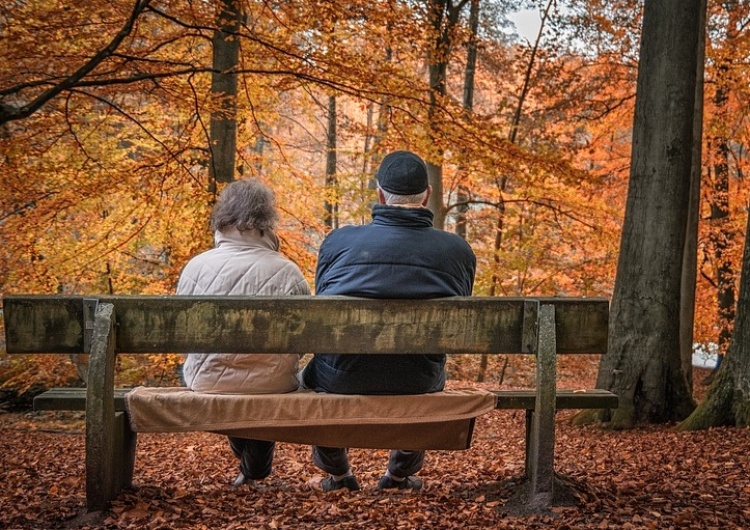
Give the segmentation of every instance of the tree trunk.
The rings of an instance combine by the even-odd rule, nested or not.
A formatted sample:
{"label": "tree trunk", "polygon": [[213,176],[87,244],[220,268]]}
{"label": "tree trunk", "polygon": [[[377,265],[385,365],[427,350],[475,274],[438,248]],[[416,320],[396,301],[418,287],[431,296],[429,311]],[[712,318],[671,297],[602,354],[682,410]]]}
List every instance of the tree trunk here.
{"label": "tree trunk", "polygon": [[325,225],[332,230],[338,227],[338,204],[337,159],[337,121],[336,96],[330,95],[328,101],[328,116],[327,139],[326,164],[326,177],[325,220]]}
{"label": "tree trunk", "polygon": [[237,74],[233,72],[239,64],[239,41],[237,37],[242,17],[242,13],[239,0],[221,0],[221,12],[218,17],[218,28],[213,35],[213,68],[211,92],[219,107],[212,112],[210,123],[210,175],[213,182],[230,182],[234,180],[235,170],[237,124],[236,119]]}
{"label": "tree trunk", "polygon": [[263,172],[263,157],[265,146],[269,141],[263,133],[264,126],[262,122],[258,122],[258,131],[256,140],[253,148],[254,164],[254,170],[257,177],[261,176]]}
{"label": "tree trunk", "polygon": [[739,291],[739,297],[733,335],[726,357],[704,399],[688,418],[677,426],[678,431],[703,429],[715,426],[730,426],[745,427],[750,426],[750,362],[750,214],[748,217]]}
{"label": "tree trunk", "polygon": [[[477,49],[479,17],[479,0],[471,0],[469,20],[470,37],[467,46],[467,59],[465,69],[463,93],[463,108],[465,117],[469,119],[473,111]],[[469,195],[469,188],[461,182],[458,187],[457,199],[458,203],[456,221],[456,234],[467,240],[467,219]],[[477,382],[485,381],[489,358],[489,354],[481,354],[479,370],[476,378]],[[466,177],[467,169],[464,165],[459,167],[459,172]]]}
{"label": "tree trunk", "polygon": [[[430,147],[434,149],[435,157],[443,157],[443,149],[438,146],[437,121],[441,99],[446,94],[446,79],[447,61],[449,40],[445,42],[448,36],[443,26],[443,21],[446,16],[447,0],[429,0],[430,20],[433,30],[437,36],[433,48],[428,55],[429,89],[429,103],[428,116],[430,139]],[[445,221],[445,216],[443,195],[442,164],[437,164],[432,161],[432,157],[425,157],[429,181],[433,191],[429,198],[427,207],[434,213],[433,225],[438,228],[443,229]]]}
{"label": "tree trunk", "polygon": [[[377,122],[377,131],[373,141],[371,150],[373,154],[367,160],[372,171],[367,171],[367,165],[365,165],[365,175],[370,175],[367,179],[367,188],[373,191],[377,189],[376,171],[382,161],[383,155],[380,145],[388,130],[388,125],[391,113],[390,99],[387,94],[383,94],[379,107],[379,112]],[[384,60],[389,63],[392,61],[393,52],[390,45],[386,47]],[[373,193],[370,198],[370,210],[377,202],[376,194]],[[392,26],[389,20],[388,25],[388,31],[390,32]],[[367,220],[363,218],[363,225]]]}
{"label": "tree trunk", "polygon": [[[748,217],[738,299],[735,313],[733,268],[723,256],[729,241],[734,236],[724,227],[712,227],[715,258],[717,262],[717,277],[719,316],[719,362],[707,380],[711,385],[706,396],[695,411],[683,422],[677,426],[677,430],[694,430],[717,426],[731,425],[743,427],[750,425],[750,395],[747,391],[750,385],[750,267],[750,217]],[[727,116],[726,108],[731,86],[729,76],[731,65],[726,59],[717,67],[716,92],[714,100],[717,110],[719,132],[713,137],[714,169],[714,179],[711,216],[713,222],[728,215],[729,147],[728,135],[725,131]],[[728,20],[726,40],[729,47],[736,45],[734,41],[739,24],[736,5],[728,3],[723,6],[727,11]]]}
{"label": "tree trunk", "polygon": [[[477,54],[477,35],[479,20],[479,0],[471,0],[469,22],[470,36],[467,45],[467,59],[465,70],[462,102],[465,115],[468,119],[473,111],[474,84]],[[456,234],[465,239],[467,238],[467,224],[466,215],[468,211],[469,190],[463,183],[459,183],[457,197]],[[459,166],[459,172],[464,176],[467,171],[465,165]],[[482,382],[484,375],[482,369],[478,380]],[[486,367],[486,356],[482,356],[483,366]]]}
{"label": "tree trunk", "polygon": [[445,223],[446,211],[443,195],[443,174],[442,161],[444,150],[441,145],[438,132],[440,127],[438,123],[439,108],[446,93],[446,78],[448,62],[452,47],[452,33],[459,20],[461,11],[467,0],[461,0],[455,6],[451,0],[428,0],[428,17],[435,39],[428,56],[429,85],[430,87],[428,117],[431,147],[434,154],[426,159],[429,182],[432,187],[432,192],[427,206],[434,214],[433,226],[443,229]]}
{"label": "tree trunk", "polygon": [[690,189],[689,208],[682,268],[682,279],[681,294],[682,300],[680,318],[680,352],[682,368],[687,380],[688,388],[692,394],[693,389],[692,366],[694,318],[695,312],[695,299],[697,272],[697,254],[698,228],[700,213],[700,192],[702,176],[702,147],[704,76],[705,46],[706,0],[701,0],[699,35],[697,46],[697,60],[695,106],[693,137],[692,160],[690,179]]}
{"label": "tree trunk", "polygon": [[[731,249],[734,245],[734,234],[731,228],[729,171],[730,143],[728,105],[731,88],[730,74],[732,67],[732,58],[724,52],[716,69],[715,90],[713,101],[715,109],[714,132],[711,144],[713,159],[713,178],[710,199],[710,232],[709,236],[715,264],[717,293],[718,352],[719,356],[724,356],[730,343],[735,312],[735,270],[731,260]],[[725,39],[725,47],[730,50],[736,46],[736,28],[740,26],[736,6],[726,2],[724,7],[728,21]]]}
{"label": "tree trunk", "polygon": [[609,352],[602,358],[596,387],[612,390],[620,396],[620,406],[611,418],[613,428],[630,428],[637,422],[658,423],[684,419],[692,412],[694,405],[681,362],[680,335],[682,268],[688,222],[696,87],[698,39],[704,37],[700,32],[700,11],[702,0],[665,0],[645,3],[636,96],[632,159],[628,194],[617,273],[610,315]]}

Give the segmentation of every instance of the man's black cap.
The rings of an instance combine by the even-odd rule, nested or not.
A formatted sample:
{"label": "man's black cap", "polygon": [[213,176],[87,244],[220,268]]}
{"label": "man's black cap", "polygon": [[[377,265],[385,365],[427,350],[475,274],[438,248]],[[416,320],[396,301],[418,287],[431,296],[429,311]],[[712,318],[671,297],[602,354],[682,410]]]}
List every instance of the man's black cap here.
{"label": "man's black cap", "polygon": [[428,179],[426,166],[423,160],[417,155],[408,151],[394,151],[384,158],[377,172],[377,181],[382,190],[398,195],[415,195],[424,192],[428,187]]}

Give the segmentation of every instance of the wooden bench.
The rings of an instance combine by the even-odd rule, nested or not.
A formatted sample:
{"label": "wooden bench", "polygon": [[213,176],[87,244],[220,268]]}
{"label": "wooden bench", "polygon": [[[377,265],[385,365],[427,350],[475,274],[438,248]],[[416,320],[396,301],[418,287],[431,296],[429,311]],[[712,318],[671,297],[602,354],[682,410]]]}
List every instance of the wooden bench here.
{"label": "wooden bench", "polygon": [[103,296],[96,298],[72,296],[12,295],[2,299],[8,354],[89,353],[87,389],[52,389],[36,397],[34,404],[36,410],[86,410],[86,491],[88,511],[101,510],[132,482],[137,434],[131,430],[125,407],[126,389],[114,389],[115,354],[211,352],[244,353],[367,353],[530,354],[536,356],[536,389],[523,390],[495,390],[495,408],[526,410],[526,443],[525,480],[528,502],[544,507],[553,501],[554,482],[555,411],[559,409],[617,408],[618,396],[600,389],[556,389],[556,356],[560,354],[604,354],[607,346],[609,305],[605,299],[547,298],[459,297],[426,300],[384,300],[341,297],[211,297],[165,296]]}

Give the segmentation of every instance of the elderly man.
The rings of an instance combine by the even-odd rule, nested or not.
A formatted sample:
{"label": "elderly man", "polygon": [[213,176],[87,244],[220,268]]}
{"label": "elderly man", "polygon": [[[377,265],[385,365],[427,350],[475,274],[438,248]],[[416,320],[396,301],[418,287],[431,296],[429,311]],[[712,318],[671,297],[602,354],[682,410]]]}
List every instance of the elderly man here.
{"label": "elderly man", "polygon": [[[384,158],[377,173],[378,203],[372,211],[372,223],[361,226],[346,226],[331,232],[322,243],[319,253],[315,284],[317,295],[347,295],[360,297],[421,299],[471,295],[476,269],[476,259],[470,246],[458,236],[433,227],[433,214],[426,206],[431,192],[425,164],[419,156],[407,151],[395,151]],[[303,373],[303,385],[321,392],[349,394],[413,394],[437,392],[445,388],[445,355],[437,352],[429,355],[355,355],[315,354]],[[421,489],[422,481],[413,475],[423,467],[425,452],[393,449],[385,472],[376,489]],[[359,484],[350,467],[346,449],[314,446],[313,462],[330,475],[319,484],[325,492],[340,489],[358,490]]]}

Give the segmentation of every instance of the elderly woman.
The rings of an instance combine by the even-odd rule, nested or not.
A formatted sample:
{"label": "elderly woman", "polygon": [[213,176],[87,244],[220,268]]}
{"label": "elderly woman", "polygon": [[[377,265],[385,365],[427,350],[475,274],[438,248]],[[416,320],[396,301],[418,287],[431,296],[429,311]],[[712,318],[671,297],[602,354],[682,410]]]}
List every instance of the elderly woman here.
{"label": "elderly woman", "polygon": [[[274,193],[267,187],[253,178],[231,182],[223,191],[213,209],[210,228],[214,231],[215,247],[191,259],[182,271],[177,288],[177,295],[308,295],[312,291],[297,265],[279,253],[279,241],[274,231],[279,217],[274,204]],[[242,394],[291,392],[298,388],[299,354],[258,354],[254,355],[209,353],[205,354],[187,354],[183,369],[185,385],[196,392]],[[233,483],[234,487],[267,477],[271,472],[275,442],[237,438],[229,436],[229,445],[239,460],[239,474]]]}

